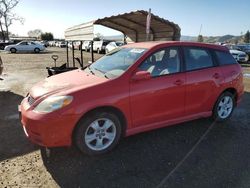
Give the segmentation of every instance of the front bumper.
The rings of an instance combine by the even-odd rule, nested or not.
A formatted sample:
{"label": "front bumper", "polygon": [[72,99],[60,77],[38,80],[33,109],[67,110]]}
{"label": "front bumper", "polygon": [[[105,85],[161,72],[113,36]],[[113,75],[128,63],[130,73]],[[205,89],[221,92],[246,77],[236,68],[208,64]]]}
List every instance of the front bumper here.
{"label": "front bumper", "polygon": [[22,102],[18,109],[19,109],[21,122],[24,130],[25,135],[27,136],[30,141],[38,145],[48,147],[53,147],[70,146],[72,142],[72,133],[78,119],[78,117],[74,115],[63,115],[59,112],[54,112],[46,114],[40,114],[33,111],[26,98]]}

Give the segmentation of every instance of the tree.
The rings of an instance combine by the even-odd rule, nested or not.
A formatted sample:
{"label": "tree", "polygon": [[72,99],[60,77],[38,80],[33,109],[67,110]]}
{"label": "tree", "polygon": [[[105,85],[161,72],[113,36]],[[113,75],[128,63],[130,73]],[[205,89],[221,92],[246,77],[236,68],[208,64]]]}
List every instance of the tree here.
{"label": "tree", "polygon": [[42,30],[38,29],[34,29],[36,30],[32,30],[27,33],[29,37],[31,37],[40,38],[42,34]]}
{"label": "tree", "polygon": [[250,34],[249,29],[244,36],[244,42],[246,43],[250,43]]}
{"label": "tree", "polygon": [[94,38],[93,41],[98,41],[103,40],[104,36],[100,33],[96,33]]}
{"label": "tree", "polygon": [[[4,41],[9,39],[9,28],[13,23],[14,21],[18,21],[23,24],[24,20],[23,18],[12,12],[15,7],[16,7],[19,2],[19,0],[0,0],[0,29],[2,33],[2,37]],[[6,37],[4,34],[6,31]]]}
{"label": "tree", "polygon": [[49,32],[46,32],[41,34],[41,39],[46,41],[50,41],[54,39],[53,34]]}
{"label": "tree", "polygon": [[203,36],[201,35],[199,35],[197,41],[200,42],[204,42]]}

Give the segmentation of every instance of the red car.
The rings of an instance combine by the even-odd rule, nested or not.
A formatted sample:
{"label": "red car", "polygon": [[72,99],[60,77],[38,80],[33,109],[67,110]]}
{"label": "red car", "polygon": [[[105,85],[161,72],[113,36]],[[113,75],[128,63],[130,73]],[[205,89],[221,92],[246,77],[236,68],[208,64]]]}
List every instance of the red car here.
{"label": "red car", "polygon": [[33,142],[39,145],[47,147],[69,146],[74,142],[81,151],[92,155],[106,152],[112,149],[123,136],[128,136],[142,132],[200,118],[212,116],[216,121],[224,121],[230,117],[235,107],[241,99],[244,91],[242,70],[240,65],[236,62],[226,47],[199,43],[175,42],[146,42],[130,44],[115,50],[85,68],[72,71],[47,78],[33,87],[28,95],[22,102],[20,106],[21,120],[26,136]]}

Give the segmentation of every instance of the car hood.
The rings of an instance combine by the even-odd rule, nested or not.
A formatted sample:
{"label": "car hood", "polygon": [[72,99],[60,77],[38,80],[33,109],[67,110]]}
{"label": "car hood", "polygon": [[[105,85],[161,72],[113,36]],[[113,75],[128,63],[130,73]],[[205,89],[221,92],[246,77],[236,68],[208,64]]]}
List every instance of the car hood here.
{"label": "car hood", "polygon": [[12,45],[7,45],[5,48],[15,47],[17,45],[14,44]]}
{"label": "car hood", "polygon": [[53,76],[49,77],[33,86],[30,91],[30,95],[35,99],[36,99],[45,95],[52,95],[61,92],[67,93],[70,91],[74,91],[87,88],[93,86],[97,85],[104,82],[108,81],[108,79],[100,77],[98,77],[94,75],[86,73],[79,69],[77,70],[71,71]]}
{"label": "car hood", "polygon": [[230,50],[230,53],[233,54],[244,55],[246,53],[238,50]]}

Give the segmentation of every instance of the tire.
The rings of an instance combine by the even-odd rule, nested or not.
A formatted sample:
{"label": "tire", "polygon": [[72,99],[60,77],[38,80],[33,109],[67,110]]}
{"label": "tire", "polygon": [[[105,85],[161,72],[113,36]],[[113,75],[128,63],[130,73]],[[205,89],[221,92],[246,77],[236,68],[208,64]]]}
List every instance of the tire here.
{"label": "tire", "polygon": [[40,51],[40,49],[39,48],[35,48],[34,51],[35,53],[39,53]]}
{"label": "tire", "polygon": [[223,92],[225,93],[221,94],[216,103],[213,110],[213,118],[215,121],[222,122],[228,120],[231,116],[235,107],[235,103],[236,103],[235,99],[235,95],[234,95],[230,92]]}
{"label": "tire", "polygon": [[15,48],[11,48],[10,51],[12,53],[16,53],[17,50]]}
{"label": "tire", "polygon": [[99,54],[101,54],[101,52],[99,48],[97,50],[98,55]]}
{"label": "tire", "polygon": [[82,152],[89,155],[97,155],[105,153],[111,151],[118,143],[121,137],[122,130],[120,121],[118,117],[114,114],[109,112],[103,112],[97,111],[94,113],[90,114],[86,117],[79,121],[78,125],[77,126],[76,131],[74,136],[76,145],[79,149]]}

